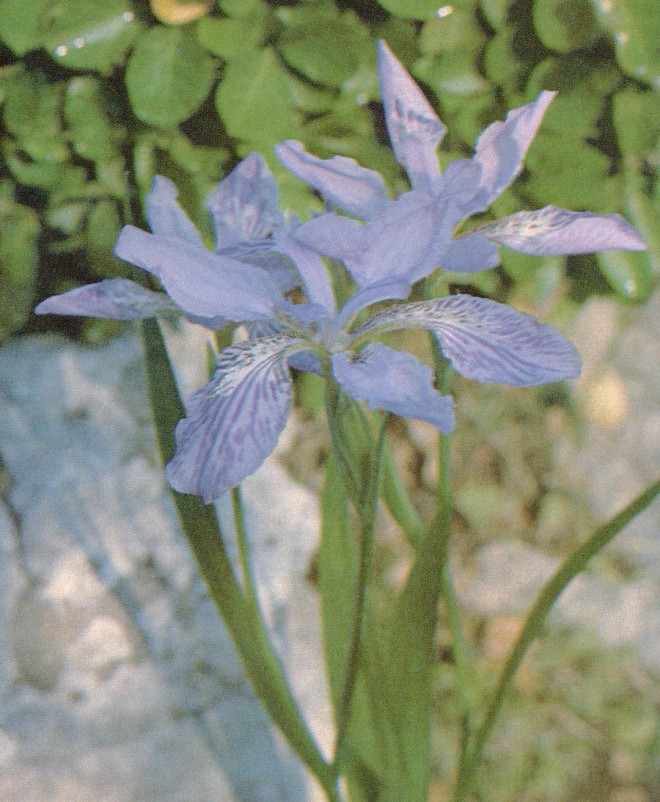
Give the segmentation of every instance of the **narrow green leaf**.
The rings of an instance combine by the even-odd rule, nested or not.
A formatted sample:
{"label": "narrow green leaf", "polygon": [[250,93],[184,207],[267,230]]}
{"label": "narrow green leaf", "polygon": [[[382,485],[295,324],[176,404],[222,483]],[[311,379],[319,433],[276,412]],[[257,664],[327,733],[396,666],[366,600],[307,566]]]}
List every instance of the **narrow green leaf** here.
{"label": "narrow green leaf", "polygon": [[[282,731],[298,756],[310,769],[324,786],[330,800],[335,800],[332,773],[313,740],[299,712],[275,652],[263,630],[255,626],[255,620],[235,575],[226,551],[213,506],[203,504],[199,497],[171,491],[183,530],[209,592],[236,646],[248,676],[272,720]],[[175,449],[174,426],[185,413],[158,323],[152,319],[142,322],[148,391],[159,446],[164,463],[172,458]]]}
{"label": "narrow green leaf", "polygon": [[393,714],[396,719],[397,735],[401,760],[399,782],[408,802],[423,802],[427,799],[430,776],[431,696],[431,682],[434,659],[434,637],[437,624],[437,611],[442,585],[451,525],[451,510],[449,504],[442,504],[428,531],[426,538],[418,549],[408,580],[397,601],[394,614],[388,623],[386,659],[395,707]]}
{"label": "narrow green leaf", "polygon": [[36,213],[31,209],[16,202],[13,198],[9,182],[3,182],[0,188],[0,340],[19,329],[26,323],[32,308],[34,296],[34,287],[38,263],[37,240],[39,225]]}
{"label": "narrow green leaf", "polygon": [[648,254],[635,252],[613,251],[604,251],[596,254],[598,266],[610,285],[620,297],[628,301],[641,302],[648,300],[655,287],[655,276]]}
{"label": "narrow green leaf", "polygon": [[590,560],[602,551],[627,524],[650,505],[660,493],[660,481],[656,481],[619,513],[595,531],[593,535],[570,555],[550,579],[543,586],[529,612],[524,626],[509,655],[482,723],[473,740],[469,758],[465,763],[458,779],[454,802],[464,802],[475,780],[475,775],[485,747],[514,677],[532,643],[540,633],[547,616],[562,593],[575,576],[584,570]]}
{"label": "narrow green leaf", "polygon": [[190,117],[199,107],[210,91],[214,76],[214,60],[201,48],[190,29],[182,27],[167,27],[158,25],[151,28],[139,37],[127,65],[126,84],[132,109],[138,118],[150,125],[165,128],[177,125]]}

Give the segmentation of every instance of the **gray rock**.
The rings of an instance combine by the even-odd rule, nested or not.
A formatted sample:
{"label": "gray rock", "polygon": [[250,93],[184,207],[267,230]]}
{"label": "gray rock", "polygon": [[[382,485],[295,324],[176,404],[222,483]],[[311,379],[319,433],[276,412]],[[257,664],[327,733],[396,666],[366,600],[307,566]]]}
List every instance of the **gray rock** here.
{"label": "gray rock", "polygon": [[[154,450],[137,337],[124,337],[98,349],[84,348],[57,338],[30,338],[6,344],[0,351],[0,454],[9,486],[0,513],[0,796],[3,802],[190,802],[301,802],[322,797],[270,723],[250,687],[229,638],[207,596],[178,528]],[[299,701],[320,741],[327,746],[332,736],[320,654],[317,598],[304,577],[317,544],[318,514],[314,497],[290,480],[274,458],[243,489],[262,602]],[[197,349],[189,333],[172,337],[172,350]],[[182,384],[200,383],[201,370],[194,367],[181,377]],[[220,516],[226,521],[229,509],[221,503]]]}

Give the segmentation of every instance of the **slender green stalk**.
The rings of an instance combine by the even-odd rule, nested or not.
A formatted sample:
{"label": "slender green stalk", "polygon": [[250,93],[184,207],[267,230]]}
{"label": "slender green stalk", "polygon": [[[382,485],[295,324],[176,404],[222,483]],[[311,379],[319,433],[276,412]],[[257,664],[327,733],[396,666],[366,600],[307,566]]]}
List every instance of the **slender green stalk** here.
{"label": "slender green stalk", "polygon": [[409,495],[403,483],[395,463],[391,448],[387,439],[383,448],[382,488],[383,499],[392,516],[402,529],[410,544],[415,548],[420,544],[426,533],[426,528]]}
{"label": "slender green stalk", "polygon": [[235,529],[239,559],[243,582],[243,594],[256,624],[265,630],[258,599],[258,593],[250,553],[250,548],[246,533],[240,486],[231,490],[231,497],[233,517]]}
{"label": "slender green stalk", "polygon": [[545,584],[539,593],[529,613],[523,629],[514,645],[505,665],[481,726],[475,735],[469,757],[463,765],[458,778],[454,802],[463,802],[473,786],[477,769],[487,742],[514,677],[531,644],[539,634],[546,617],[563,591],[573,578],[584,569],[589,561],[596,555],[638,514],[648,507],[660,492],[660,481],[657,481],[641,494],[622,511],[596,530],[585,543],[573,552],[557,571]]}
{"label": "slender green stalk", "polygon": [[337,733],[334,752],[334,765],[338,776],[340,772],[346,736],[350,720],[358,670],[368,588],[368,580],[372,562],[374,538],[374,530],[380,487],[387,416],[385,416],[381,425],[371,471],[369,473],[369,485],[365,492],[359,512],[361,536],[359,565],[356,584],[351,637],[342,692],[337,712]]}
{"label": "slender green stalk", "polygon": [[[263,627],[258,625],[249,603],[236,578],[222,538],[214,508],[210,505],[204,505],[199,497],[171,491],[184,533],[208,590],[237,648],[248,677],[272,720],[281,730],[300,759],[318,779],[330,802],[341,802],[336,790],[334,770],[324,758],[308,730],[289,687],[277,655]],[[157,437],[163,461],[167,463],[174,453],[174,426],[184,412],[161,332],[156,321],[147,319],[142,324],[148,390]]]}

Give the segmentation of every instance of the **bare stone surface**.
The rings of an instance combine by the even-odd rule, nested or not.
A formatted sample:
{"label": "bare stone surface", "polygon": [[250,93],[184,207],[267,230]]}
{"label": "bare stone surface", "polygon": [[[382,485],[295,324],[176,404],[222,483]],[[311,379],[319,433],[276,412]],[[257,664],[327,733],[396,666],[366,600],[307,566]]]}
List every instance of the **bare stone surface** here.
{"label": "bare stone surface", "polygon": [[[0,452],[3,468],[4,503],[0,503],[0,799],[4,802],[218,802],[308,802],[321,798],[312,780],[304,774],[279,734],[274,731],[249,686],[229,638],[205,592],[176,523],[156,459],[145,396],[138,338],[127,336],[98,349],[83,348],[57,338],[30,338],[6,344],[0,351]],[[293,672],[295,691],[312,727],[325,745],[331,737],[320,655],[317,601],[304,576],[316,547],[318,514],[315,500],[272,460],[243,487],[262,600],[284,661]],[[173,338],[174,351],[192,347],[188,338]],[[181,382],[200,382],[193,365]],[[227,520],[226,504],[219,514]]]}

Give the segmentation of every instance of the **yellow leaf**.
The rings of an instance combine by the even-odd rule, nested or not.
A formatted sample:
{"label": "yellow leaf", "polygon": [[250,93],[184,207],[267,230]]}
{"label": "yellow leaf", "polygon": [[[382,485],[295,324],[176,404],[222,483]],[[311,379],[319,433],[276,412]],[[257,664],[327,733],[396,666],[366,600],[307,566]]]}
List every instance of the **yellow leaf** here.
{"label": "yellow leaf", "polygon": [[184,25],[202,17],[209,13],[213,4],[213,0],[194,0],[186,2],[186,0],[150,0],[151,9],[154,15],[160,22],[170,25]]}

